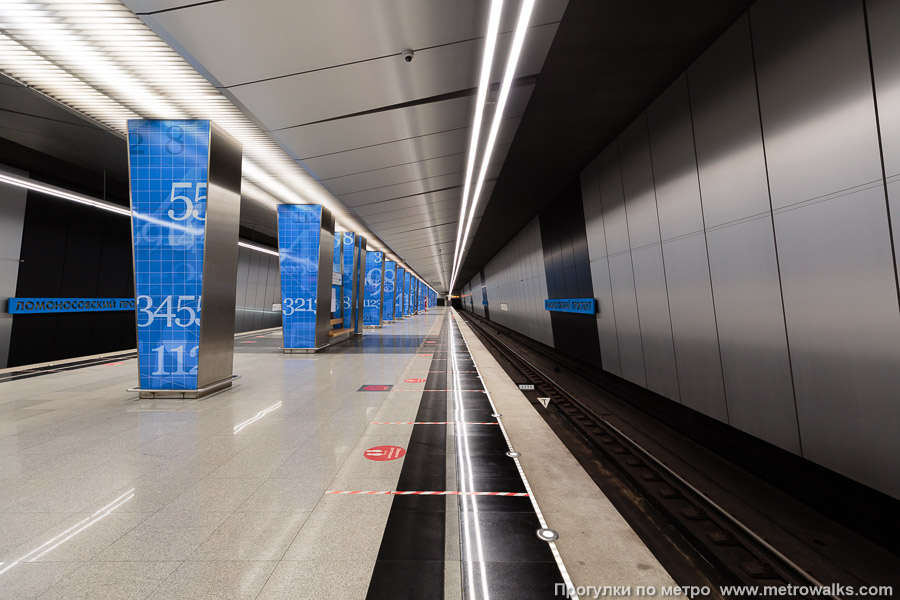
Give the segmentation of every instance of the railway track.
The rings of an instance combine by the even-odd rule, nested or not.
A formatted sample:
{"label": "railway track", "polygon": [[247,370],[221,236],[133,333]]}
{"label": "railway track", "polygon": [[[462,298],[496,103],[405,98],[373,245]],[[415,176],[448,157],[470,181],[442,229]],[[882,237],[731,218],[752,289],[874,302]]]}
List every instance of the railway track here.
{"label": "railway track", "polygon": [[[555,411],[565,421],[624,478],[629,481],[642,498],[653,504],[669,523],[678,530],[698,553],[735,585],[810,588],[822,589],[826,586],[687,481],[601,415],[567,391],[548,374],[490,330],[478,316],[466,313],[469,325],[522,376],[521,383],[532,384],[546,410]],[[820,592],[816,596],[836,599],[841,597]],[[805,597],[803,593],[790,595]]]}

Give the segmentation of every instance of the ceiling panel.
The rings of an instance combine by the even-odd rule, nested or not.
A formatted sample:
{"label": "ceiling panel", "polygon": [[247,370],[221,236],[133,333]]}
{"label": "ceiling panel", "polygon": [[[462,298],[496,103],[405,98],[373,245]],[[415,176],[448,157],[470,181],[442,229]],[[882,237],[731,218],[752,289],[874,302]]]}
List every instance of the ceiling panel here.
{"label": "ceiling panel", "polygon": [[450,188],[437,191],[410,195],[360,206],[354,210],[364,219],[367,220],[373,215],[378,215],[421,205],[435,204],[451,200],[458,204],[461,191],[459,187],[455,186]]}
{"label": "ceiling panel", "polygon": [[[303,162],[320,181],[325,182],[340,177],[422,161],[459,153],[463,153],[467,151],[471,135],[471,126],[444,132],[402,140],[306,160]],[[520,116],[504,119],[498,139],[498,143],[510,143],[519,122]]]}
{"label": "ceiling panel", "polygon": [[[231,94],[271,130],[310,123],[456,92],[477,87],[482,40],[476,39],[447,46],[441,46],[420,51],[410,64],[395,56],[229,88]],[[518,77],[538,73],[557,28],[556,23],[533,28],[519,62]],[[508,46],[510,34],[498,39],[498,45]]]}
{"label": "ceiling panel", "polygon": [[[180,10],[156,14],[152,18],[173,37],[224,87],[297,73],[319,70],[396,54],[408,47],[419,52],[427,48],[483,37],[486,26],[489,3],[479,0],[455,0],[451,2],[408,0],[361,1],[357,0],[235,0],[226,2],[202,3]],[[565,0],[543,0],[536,5],[531,24],[536,25],[557,22],[561,19],[566,5]],[[138,6],[145,11],[159,2],[125,0],[126,5],[139,13]],[[512,31],[515,13],[507,10],[503,18],[502,31]]]}
{"label": "ceiling panel", "polygon": [[[463,176],[461,171],[410,182],[373,189],[355,193],[342,195],[341,199],[348,207],[353,208],[357,206],[410,194],[420,194],[428,191],[460,184]],[[495,179],[499,171],[499,165],[493,164],[488,169],[486,178]]]}
{"label": "ceiling panel", "polygon": [[[348,194],[371,189],[376,189],[386,186],[436,177],[449,173],[461,173],[465,167],[465,145],[456,153],[428,160],[355,174],[323,181],[324,185],[338,197]],[[497,145],[496,149],[498,162],[508,148],[509,143]]]}
{"label": "ceiling panel", "polygon": [[[379,145],[385,143],[471,126],[474,110],[475,94],[470,94],[462,97],[348,117],[336,120],[285,129],[272,134],[297,157],[305,161],[323,155]],[[512,90],[505,114],[511,116],[523,114],[534,85],[521,85]]]}

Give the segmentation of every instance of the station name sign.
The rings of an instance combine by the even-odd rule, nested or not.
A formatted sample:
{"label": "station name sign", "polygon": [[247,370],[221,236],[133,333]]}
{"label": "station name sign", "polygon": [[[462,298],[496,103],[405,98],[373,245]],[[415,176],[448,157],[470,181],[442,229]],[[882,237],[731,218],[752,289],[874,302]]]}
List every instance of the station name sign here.
{"label": "station name sign", "polygon": [[8,314],[77,313],[75,312],[127,311],[135,309],[135,298],[8,298]]}
{"label": "station name sign", "polygon": [[593,298],[581,298],[577,299],[545,299],[545,311],[565,312],[585,314],[596,314],[596,300]]}

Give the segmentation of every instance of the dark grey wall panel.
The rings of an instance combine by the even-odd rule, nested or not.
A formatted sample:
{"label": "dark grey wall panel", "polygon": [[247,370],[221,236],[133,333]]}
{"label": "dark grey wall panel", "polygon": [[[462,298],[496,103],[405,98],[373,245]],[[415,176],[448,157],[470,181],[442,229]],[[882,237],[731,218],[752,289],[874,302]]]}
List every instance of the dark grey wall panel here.
{"label": "dark grey wall panel", "polygon": [[686,76],[682,75],[648,108],[647,113],[653,171],[665,269],[668,300],[681,399],[682,403],[709,416],[727,422],[728,416],[719,353],[714,306],[711,288],[691,120],[691,115]]}
{"label": "dark grey wall panel", "polygon": [[775,219],[794,378],[804,456],[900,497],[900,405],[897,401],[900,377],[897,366],[900,355],[900,318],[897,311],[896,288],[890,274],[892,261],[888,242],[883,189],[879,186],[774,215]]}
{"label": "dark grey wall panel", "polygon": [[642,115],[620,135],[621,168],[629,236],[632,250],[631,254],[640,324],[647,387],[657,393],[674,400],[680,400],[663,260],[659,234],[659,225],[647,128],[646,115]]}
{"label": "dark grey wall panel", "polygon": [[634,278],[640,323],[644,362],[648,388],[657,393],[673,400],[680,401],[677,373],[666,289],[665,274],[661,250],[658,245],[652,245],[632,251]]}
{"label": "dark grey wall panel", "polygon": [[613,143],[599,156],[599,184],[604,228],[607,244],[610,283],[614,312],[621,376],[635,384],[646,386],[646,379],[632,264],[619,158],[618,143]]}
{"label": "dark grey wall panel", "polygon": [[889,207],[892,224],[896,263],[900,263],[900,37],[896,34],[900,26],[900,4],[894,0],[868,0],[866,4],[867,10],[869,37],[883,155],[883,160],[888,189]]}
{"label": "dark grey wall panel", "polygon": [[235,323],[235,332],[241,332],[281,326],[281,312],[272,310],[272,304],[280,301],[280,281],[278,257],[239,247],[238,258]]}
{"label": "dark grey wall panel", "polygon": [[693,125],[703,200],[705,226],[709,228],[755,215],[768,214],[770,210],[765,160],[762,143],[748,16],[744,15],[689,68],[688,75]]}
{"label": "dark grey wall panel", "polygon": [[861,1],[835,0],[763,0],[753,6],[750,12],[772,203],[776,209],[878,180],[882,177],[872,93],[865,25]]}
{"label": "dark grey wall panel", "polygon": [[599,183],[599,161],[595,159],[581,174],[582,196],[585,217],[585,223],[593,289],[593,294],[598,304],[598,311],[596,316],[603,369],[621,377],[621,370],[615,320],[615,311],[610,280]]}
{"label": "dark grey wall panel", "polygon": [[691,121],[691,111],[686,77],[683,73],[676,81],[647,108],[647,120],[649,133],[653,175],[661,239],[666,240],[704,230]]}
{"label": "dark grey wall panel", "polygon": [[620,253],[609,257],[609,269],[613,298],[616,309],[616,323],[621,371],[622,377],[638,385],[646,386],[647,382],[644,362],[640,323],[637,306],[632,259],[631,253]]}
{"label": "dark grey wall panel", "polygon": [[785,307],[802,444],[804,456],[890,494],[900,497],[900,403],[896,402],[900,381],[900,315],[877,136],[862,2],[782,2],[767,0],[753,6],[750,13],[757,68],[759,95]]}
{"label": "dark grey wall panel", "polygon": [[663,243],[663,252],[680,393],[682,403],[702,413],[725,422],[729,421],[719,351],[717,328],[709,274],[705,234],[701,232]]}
{"label": "dark grey wall panel", "polygon": [[735,427],[794,453],[801,452],[782,307],[782,301],[774,243],[771,216],[767,214],[760,217],[711,229],[707,233],[711,273],[715,298],[719,341],[729,409],[729,423]]}
{"label": "dark grey wall panel", "polygon": [[622,182],[625,200],[630,246],[632,250],[660,242],[660,234],[647,125],[646,114],[642,114],[623,132],[619,139]]}
{"label": "dark grey wall panel", "polygon": [[707,229],[707,247],[716,313],[721,360],[731,425],[799,455],[800,449],[779,278],[751,50],[749,22],[745,14],[688,70],[688,78],[703,211]]}

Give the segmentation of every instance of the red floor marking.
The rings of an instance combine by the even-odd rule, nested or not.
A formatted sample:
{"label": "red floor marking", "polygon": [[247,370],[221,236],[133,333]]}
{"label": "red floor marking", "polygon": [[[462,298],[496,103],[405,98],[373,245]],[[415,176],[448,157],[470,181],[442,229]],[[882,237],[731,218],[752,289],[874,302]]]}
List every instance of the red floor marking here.
{"label": "red floor marking", "polygon": [[364,385],[357,391],[390,391],[393,386],[387,385]]}
{"label": "red floor marking", "polygon": [[246,344],[250,344],[257,343],[254,341],[242,341],[239,343]]}
{"label": "red floor marking", "polygon": [[364,456],[369,459],[375,461],[387,461],[399,459],[406,454],[406,450],[404,448],[397,446],[385,445],[370,448],[364,452]]}
{"label": "red floor marking", "polygon": [[104,363],[105,365],[110,366],[114,365],[118,365],[125,364],[122,362],[112,362],[108,363]]}
{"label": "red floor marking", "polygon": [[418,378],[411,378],[403,380],[407,383],[423,383],[427,380],[419,378]]}
{"label": "red floor marking", "polygon": [[324,492],[327,494],[350,495],[459,495],[482,496],[526,497],[528,497],[529,493],[497,492],[450,491],[396,491],[392,490],[378,491],[370,491],[356,490],[352,491],[340,490],[331,490]]}

